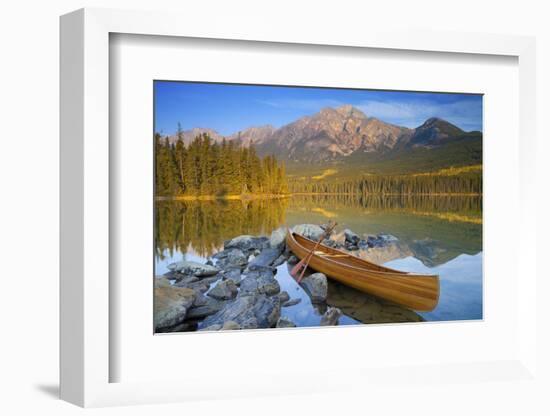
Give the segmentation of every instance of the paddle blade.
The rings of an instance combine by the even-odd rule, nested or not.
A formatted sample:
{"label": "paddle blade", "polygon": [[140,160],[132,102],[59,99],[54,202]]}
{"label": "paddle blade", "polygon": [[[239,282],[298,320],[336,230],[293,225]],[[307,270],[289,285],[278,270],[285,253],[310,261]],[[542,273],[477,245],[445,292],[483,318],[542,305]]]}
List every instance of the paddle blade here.
{"label": "paddle blade", "polygon": [[305,265],[304,259],[303,259],[293,267],[290,272],[291,276],[296,277],[301,270]]}

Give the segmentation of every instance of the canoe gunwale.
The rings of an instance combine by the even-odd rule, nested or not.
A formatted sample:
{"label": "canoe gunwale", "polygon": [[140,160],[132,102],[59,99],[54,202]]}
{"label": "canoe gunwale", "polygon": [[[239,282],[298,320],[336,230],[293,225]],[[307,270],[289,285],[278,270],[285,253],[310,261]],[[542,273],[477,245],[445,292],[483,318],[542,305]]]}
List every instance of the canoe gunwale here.
{"label": "canoe gunwale", "polygon": [[[335,260],[328,257],[324,257],[317,255],[318,257],[322,257],[323,261],[328,261],[343,267],[348,268],[354,269],[358,271],[367,270],[370,272],[373,272],[388,276],[392,276],[397,273],[402,275],[404,277],[410,276],[411,277],[430,277],[428,278],[438,277],[438,275],[434,275],[420,274],[402,271],[389,268],[385,266],[380,266],[345,252],[331,247],[332,250],[361,261],[367,264],[373,264],[374,266],[381,267],[389,271],[372,270],[367,267],[363,268],[352,265]],[[313,241],[290,231],[289,232],[292,238],[297,244],[307,250],[309,248],[305,247],[296,240],[295,235],[301,238],[311,242]],[[320,244],[319,247],[325,248],[326,246]]]}
{"label": "canoe gunwale", "polygon": [[[413,310],[422,311],[431,311],[436,307],[439,301],[440,292],[439,275],[418,274],[400,271],[378,265],[340,250],[320,244],[317,249],[326,253],[333,253],[344,254],[346,258],[364,266],[343,262],[341,257],[337,259],[315,253],[310,260],[310,266],[315,270],[322,272],[332,279],[361,291],[401,305]],[[289,247],[300,259],[304,259],[316,243],[307,238],[288,230],[286,239]]]}

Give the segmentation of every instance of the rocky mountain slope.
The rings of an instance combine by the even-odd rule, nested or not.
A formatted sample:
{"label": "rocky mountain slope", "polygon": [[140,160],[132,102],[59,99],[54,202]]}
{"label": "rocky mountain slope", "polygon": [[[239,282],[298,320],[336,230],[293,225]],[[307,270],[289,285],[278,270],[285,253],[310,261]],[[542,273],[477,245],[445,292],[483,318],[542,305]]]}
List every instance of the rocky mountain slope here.
{"label": "rocky mountain slope", "polygon": [[[373,117],[369,117],[351,104],[336,108],[325,108],[313,115],[304,117],[277,129],[270,125],[249,128],[226,137],[226,140],[236,142],[240,147],[254,145],[258,154],[262,156],[272,154],[292,165],[308,164],[325,165],[348,163],[356,164],[377,163],[406,159],[413,165],[420,159],[426,165],[426,160],[435,157],[448,161],[440,166],[478,164],[481,159],[481,132],[465,132],[453,124],[438,118],[430,118],[418,127],[413,129],[394,125]],[[198,128],[182,132],[186,145],[199,133],[208,133],[215,142],[222,142],[223,136],[211,129]],[[173,143],[178,137],[174,135],[169,138]]]}

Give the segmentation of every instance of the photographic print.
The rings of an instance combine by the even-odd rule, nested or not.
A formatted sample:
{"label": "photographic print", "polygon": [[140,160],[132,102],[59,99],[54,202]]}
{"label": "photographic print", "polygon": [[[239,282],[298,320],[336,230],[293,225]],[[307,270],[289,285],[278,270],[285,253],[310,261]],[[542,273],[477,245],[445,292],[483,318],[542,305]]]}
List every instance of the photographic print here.
{"label": "photographic print", "polygon": [[436,321],[478,320],[483,318],[482,187],[482,95],[478,94],[257,85],[171,81],[154,81],[154,91],[154,287],[154,333],[268,329]]}

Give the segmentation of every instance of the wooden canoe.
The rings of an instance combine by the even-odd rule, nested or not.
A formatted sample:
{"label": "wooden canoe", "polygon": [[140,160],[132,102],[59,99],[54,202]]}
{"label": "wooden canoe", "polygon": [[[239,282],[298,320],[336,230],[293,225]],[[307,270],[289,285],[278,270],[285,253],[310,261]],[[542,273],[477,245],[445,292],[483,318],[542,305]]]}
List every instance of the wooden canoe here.
{"label": "wooden canoe", "polygon": [[[313,270],[323,273],[328,277],[361,291],[418,311],[431,311],[436,307],[439,299],[439,276],[432,275],[415,274],[396,270],[376,264],[354,256],[342,251],[320,244],[311,257],[309,265]],[[289,248],[299,259],[303,259],[317,243],[289,230],[286,237],[286,241]]]}

